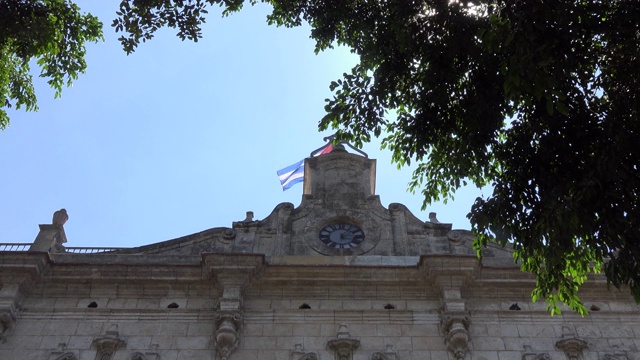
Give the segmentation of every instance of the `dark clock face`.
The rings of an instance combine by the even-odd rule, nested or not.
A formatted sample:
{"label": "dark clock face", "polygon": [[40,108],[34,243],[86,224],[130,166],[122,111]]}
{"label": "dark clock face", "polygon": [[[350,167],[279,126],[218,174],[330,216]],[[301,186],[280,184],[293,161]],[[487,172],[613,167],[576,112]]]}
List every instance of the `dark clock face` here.
{"label": "dark clock face", "polygon": [[345,222],[336,222],[325,226],[319,231],[319,237],[322,242],[328,246],[340,249],[349,249],[354,248],[364,241],[365,237],[365,234],[359,226]]}

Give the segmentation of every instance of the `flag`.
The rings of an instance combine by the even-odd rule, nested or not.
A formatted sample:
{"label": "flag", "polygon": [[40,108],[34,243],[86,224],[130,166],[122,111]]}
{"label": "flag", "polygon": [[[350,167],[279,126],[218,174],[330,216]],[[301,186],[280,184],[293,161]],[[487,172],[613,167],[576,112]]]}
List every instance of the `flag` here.
{"label": "flag", "polygon": [[[287,190],[297,183],[304,181],[304,159],[280,170],[277,173],[284,191]],[[317,156],[331,152],[333,148],[330,143],[325,146],[319,149],[312,154],[313,157]]]}

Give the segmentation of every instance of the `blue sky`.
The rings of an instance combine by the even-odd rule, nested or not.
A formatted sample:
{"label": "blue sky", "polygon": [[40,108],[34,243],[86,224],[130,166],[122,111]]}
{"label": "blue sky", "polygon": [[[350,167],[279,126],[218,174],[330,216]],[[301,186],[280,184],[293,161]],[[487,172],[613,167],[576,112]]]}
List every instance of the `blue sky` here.
{"label": "blue sky", "polygon": [[[40,110],[36,112],[10,111],[11,126],[0,134],[0,186],[2,193],[0,204],[0,242],[32,242],[38,231],[38,224],[50,223],[54,210],[66,207],[70,218],[65,227],[69,246],[135,246],[167,240],[215,227],[230,227],[232,222],[244,219],[246,211],[254,211],[256,219],[264,219],[278,203],[290,202],[298,206],[301,200],[302,184],[283,193],[275,171],[302,159],[323,144],[322,138],[332,132],[319,133],[316,126],[323,115],[324,99],[330,97],[329,84],[351,68],[357,59],[346,49],[337,49],[315,55],[308,28],[287,29],[267,26],[265,16],[269,9],[261,4],[221,19],[219,9],[212,9],[203,30],[204,38],[197,43],[183,42],[170,30],[160,31],[153,40],[140,46],[134,54],[128,56],[124,53],[110,24],[117,9],[117,2],[83,0],[77,2],[83,10],[98,16],[105,25],[105,42],[89,45],[87,56],[88,70],[56,100],[43,80],[38,79],[36,86]],[[439,221],[453,223],[453,228],[470,229],[466,215],[479,190],[467,188],[456,195],[456,201],[447,205],[435,204],[420,212],[422,197],[405,192],[411,176],[411,169],[398,170],[390,161],[390,153],[379,150],[379,141],[364,145],[363,150],[377,160],[377,192],[384,206],[397,202],[405,204],[420,219],[427,220],[429,211],[437,212]]]}

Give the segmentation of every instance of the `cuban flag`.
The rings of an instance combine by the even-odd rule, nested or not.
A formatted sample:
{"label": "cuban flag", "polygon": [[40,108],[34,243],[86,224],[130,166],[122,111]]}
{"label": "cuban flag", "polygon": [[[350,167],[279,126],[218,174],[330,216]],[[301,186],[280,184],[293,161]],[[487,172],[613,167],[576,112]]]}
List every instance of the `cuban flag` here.
{"label": "cuban flag", "polygon": [[[284,191],[287,190],[297,183],[302,182],[304,178],[304,159],[284,168],[278,171],[277,172],[279,178]],[[316,151],[312,155],[314,157],[331,152],[333,148],[331,143],[330,143]]]}

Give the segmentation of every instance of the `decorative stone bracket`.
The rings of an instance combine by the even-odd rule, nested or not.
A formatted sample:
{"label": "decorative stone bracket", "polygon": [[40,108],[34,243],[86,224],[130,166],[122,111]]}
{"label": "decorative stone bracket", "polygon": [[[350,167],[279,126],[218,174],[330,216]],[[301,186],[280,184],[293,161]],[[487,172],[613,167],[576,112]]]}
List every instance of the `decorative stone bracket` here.
{"label": "decorative stone bracket", "polygon": [[222,287],[222,296],[219,303],[219,309],[223,311],[240,311],[243,307],[244,292],[249,285],[260,273],[264,266],[264,257],[260,255],[234,254],[211,254],[205,256],[203,263],[204,271],[210,275]]}
{"label": "decorative stone bracket", "polygon": [[58,349],[54,351],[52,351],[48,359],[51,360],[77,360],[78,358],[74,352],[68,351],[66,350],[67,344],[65,343],[59,343],[58,345]]}
{"label": "decorative stone bracket", "polygon": [[464,359],[464,358],[469,350],[469,334],[468,329],[470,325],[470,317],[466,314],[443,314],[441,322],[441,328],[445,337],[445,342],[448,348],[457,360]]}
{"label": "decorative stone bracket", "polygon": [[570,339],[565,339],[558,341],[555,345],[558,349],[563,351],[569,360],[579,360],[583,359],[582,355],[582,351],[588,347],[586,342],[584,340],[573,338],[568,338]]}
{"label": "decorative stone bracket", "polygon": [[551,358],[549,354],[545,353],[528,353],[523,355],[522,360],[551,360]]}
{"label": "decorative stone bracket", "polygon": [[318,355],[314,352],[305,352],[303,348],[302,344],[296,344],[294,349],[291,353],[291,360],[318,360]]}
{"label": "decorative stone bracket", "polygon": [[155,360],[160,359],[159,355],[156,353],[151,353],[147,352],[143,354],[142,352],[136,352],[132,355],[131,360]]}
{"label": "decorative stone bracket", "polygon": [[4,340],[4,334],[15,325],[15,318],[13,314],[10,310],[5,310],[0,312],[0,340]]}
{"label": "decorative stone bracket", "polygon": [[237,349],[240,339],[240,333],[243,323],[242,313],[238,311],[224,311],[216,314],[214,318],[216,331],[214,337],[214,343],[216,351],[216,360],[228,360],[233,352]]}
{"label": "decorative stone bracket", "polygon": [[56,354],[51,354],[54,356],[54,360],[77,360],[77,356],[72,352],[67,352],[60,355],[56,356],[55,355]]}
{"label": "decorative stone bracket", "polygon": [[118,349],[122,348],[126,345],[125,341],[119,338],[118,325],[116,324],[112,324],[111,329],[106,332],[106,336],[100,337],[93,340],[92,345],[97,349],[96,360],[110,360]]}
{"label": "decorative stone bracket", "polygon": [[615,354],[605,354],[603,358],[603,360],[629,360],[629,358],[626,353],[617,353]]}
{"label": "decorative stone bracket", "polygon": [[381,352],[375,352],[370,356],[369,360],[396,360],[396,353],[397,352],[393,351],[393,346],[391,345],[387,345],[386,350],[387,351]]}
{"label": "decorative stone bracket", "polygon": [[335,352],[335,360],[353,360],[353,352],[361,345],[359,340],[350,338],[350,335],[346,324],[341,324],[338,333],[337,338],[332,340],[328,340],[327,347]]}

